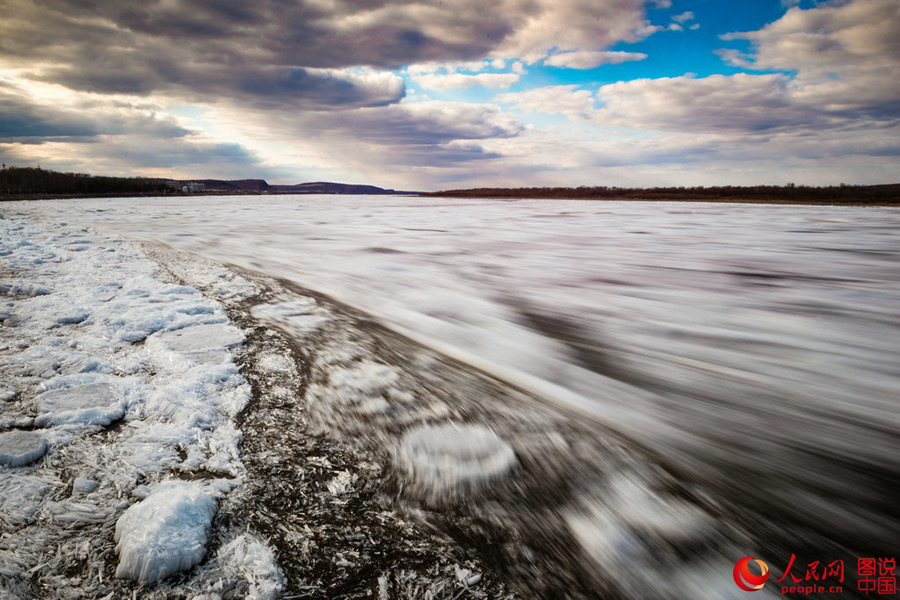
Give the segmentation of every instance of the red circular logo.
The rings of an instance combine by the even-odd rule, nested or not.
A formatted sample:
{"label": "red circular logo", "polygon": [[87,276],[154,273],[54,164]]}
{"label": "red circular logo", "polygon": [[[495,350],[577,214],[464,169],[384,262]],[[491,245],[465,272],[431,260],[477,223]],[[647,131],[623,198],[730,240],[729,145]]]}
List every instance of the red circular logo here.
{"label": "red circular logo", "polygon": [[[763,560],[755,559],[751,555],[740,559],[735,565],[733,573],[735,583],[742,589],[749,592],[761,590],[769,577],[769,569],[767,564]],[[760,575],[753,574],[749,569],[749,564],[751,560],[757,564],[761,571]]]}

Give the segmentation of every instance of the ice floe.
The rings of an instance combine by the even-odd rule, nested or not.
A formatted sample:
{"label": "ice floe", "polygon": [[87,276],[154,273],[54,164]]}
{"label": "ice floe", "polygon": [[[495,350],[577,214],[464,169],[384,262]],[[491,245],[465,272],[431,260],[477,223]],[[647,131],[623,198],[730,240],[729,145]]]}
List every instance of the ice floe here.
{"label": "ice floe", "polygon": [[323,315],[321,311],[317,310],[317,303],[311,298],[305,298],[276,303],[255,305],[251,310],[251,315],[255,318],[276,326],[287,331],[292,334],[301,338],[305,335],[315,331],[327,322],[328,318]]}
{"label": "ice floe", "polygon": [[216,349],[229,348],[241,343],[245,339],[240,330],[226,323],[196,325],[173,331],[156,334],[156,339],[160,340],[168,349],[178,352],[191,354]]}
{"label": "ice floe", "polygon": [[117,577],[134,579],[142,583],[155,582],[177,572],[190,568],[199,563],[205,553],[209,529],[217,508],[216,500],[197,483],[183,482],[170,482],[159,485],[149,496],[130,508],[117,520],[115,533],[116,549],[119,556],[119,563],[116,573]]}
{"label": "ice floe", "polygon": [[0,465],[11,467],[17,467],[30,464],[38,460],[46,453],[48,445],[44,437],[39,433],[31,431],[12,431],[0,433]]}
{"label": "ice floe", "polygon": [[427,425],[415,428],[405,434],[396,453],[395,465],[402,475],[425,493],[426,497],[432,500],[439,500],[475,489],[510,472],[518,462],[512,447],[491,430],[484,426],[453,423],[435,426]]}
{"label": "ice floe", "polygon": [[[688,598],[718,599],[723,598],[742,598],[744,593],[727,577],[721,576],[733,569],[733,557],[743,552],[726,541],[720,533],[722,523],[703,507],[669,490],[661,489],[659,483],[633,473],[617,472],[576,499],[575,505],[563,512],[569,531],[587,558],[587,576],[611,582],[627,597]],[[765,598],[773,594],[763,591]]]}
{"label": "ice floe", "polygon": [[125,410],[124,401],[115,390],[114,386],[108,383],[92,383],[90,384],[47,391],[35,397],[35,405],[39,414],[35,420],[36,425],[41,426],[66,424],[91,425],[107,425],[123,417]]}

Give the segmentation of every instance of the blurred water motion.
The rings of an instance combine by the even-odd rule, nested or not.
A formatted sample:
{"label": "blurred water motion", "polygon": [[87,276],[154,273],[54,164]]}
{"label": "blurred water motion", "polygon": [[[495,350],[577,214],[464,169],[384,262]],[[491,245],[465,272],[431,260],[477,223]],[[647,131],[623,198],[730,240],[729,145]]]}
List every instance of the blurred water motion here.
{"label": "blurred water motion", "polygon": [[[84,222],[288,280],[364,310],[396,331],[534,393],[560,409],[620,432],[654,455],[665,468],[700,487],[754,535],[746,554],[763,551],[780,557],[806,550],[855,556],[895,556],[900,529],[897,500],[900,489],[900,411],[900,213],[897,209],[664,203],[549,201],[450,201],[437,199],[303,196],[174,199],[68,201],[50,205],[46,218]],[[589,503],[568,517],[570,525],[606,514]],[[624,482],[616,493],[628,498],[631,488]],[[672,520],[691,510],[676,508]]]}

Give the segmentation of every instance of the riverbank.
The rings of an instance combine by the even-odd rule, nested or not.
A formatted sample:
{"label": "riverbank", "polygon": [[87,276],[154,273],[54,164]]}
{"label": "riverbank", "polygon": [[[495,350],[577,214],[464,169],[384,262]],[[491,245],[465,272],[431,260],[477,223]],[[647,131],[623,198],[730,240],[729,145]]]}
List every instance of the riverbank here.
{"label": "riverbank", "polygon": [[520,200],[533,199],[560,199],[606,201],[642,201],[798,205],[873,206],[900,206],[900,184],[876,185],[850,185],[815,187],[789,185],[783,186],[724,186],[702,187],[622,188],[614,187],[578,187],[482,188],[458,190],[449,190],[420,194],[424,197],[477,199],[475,198]]}

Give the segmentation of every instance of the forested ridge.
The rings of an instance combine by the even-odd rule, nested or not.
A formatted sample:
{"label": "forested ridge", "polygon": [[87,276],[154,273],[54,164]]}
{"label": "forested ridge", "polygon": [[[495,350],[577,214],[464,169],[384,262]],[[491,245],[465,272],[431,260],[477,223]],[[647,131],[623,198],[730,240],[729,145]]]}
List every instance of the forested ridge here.
{"label": "forested ridge", "polygon": [[112,194],[159,193],[166,189],[166,185],[157,181],[145,178],[105,177],[80,173],[58,172],[35,167],[4,167],[0,172],[0,197],[9,196],[46,195],[50,194],[71,195],[99,195]]}
{"label": "forested ridge", "polygon": [[839,203],[858,204],[900,204],[900,184],[878,185],[846,185],[818,187],[788,184],[781,186],[763,185],[755,186],[673,187],[631,188],[599,186],[562,187],[478,188],[442,191],[422,194],[433,197],[533,199],[650,200],[686,201]]}

